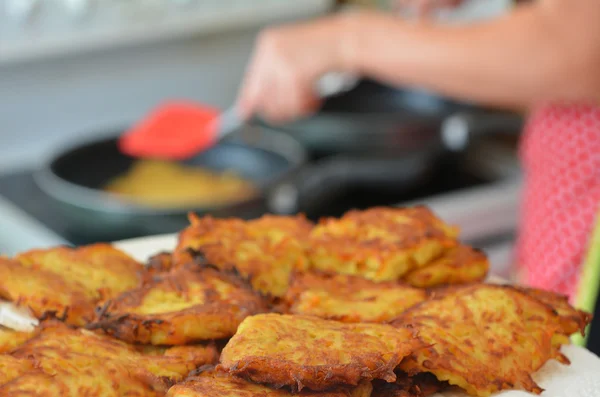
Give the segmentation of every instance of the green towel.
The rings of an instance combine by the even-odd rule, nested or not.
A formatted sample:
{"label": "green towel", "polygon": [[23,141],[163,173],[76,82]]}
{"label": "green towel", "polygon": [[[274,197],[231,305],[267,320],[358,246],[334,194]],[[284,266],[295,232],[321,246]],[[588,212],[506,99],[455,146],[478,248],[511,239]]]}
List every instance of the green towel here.
{"label": "green towel", "polygon": [[[588,246],[588,253],[583,264],[583,272],[579,284],[575,304],[579,309],[584,310],[590,313],[594,313],[596,303],[598,299],[600,284],[600,210],[596,219],[596,224]],[[588,338],[577,334],[572,339],[574,344],[581,346],[585,346]],[[589,335],[589,326],[585,334]]]}

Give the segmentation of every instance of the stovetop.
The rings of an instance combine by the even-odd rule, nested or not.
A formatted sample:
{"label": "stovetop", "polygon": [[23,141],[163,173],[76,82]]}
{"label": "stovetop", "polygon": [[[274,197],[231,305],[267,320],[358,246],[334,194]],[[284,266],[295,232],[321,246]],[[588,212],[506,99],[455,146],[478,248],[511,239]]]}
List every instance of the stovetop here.
{"label": "stovetop", "polygon": [[[439,167],[439,171],[430,182],[424,186],[402,194],[368,189],[354,189],[344,192],[343,195],[325,205],[316,212],[308,215],[313,221],[324,216],[338,216],[350,209],[361,209],[379,205],[394,205],[398,203],[418,200],[444,193],[452,192],[471,187],[483,185],[486,181],[459,170],[454,167]],[[0,195],[30,216],[67,241],[76,245],[87,244],[98,241],[98,237],[86,235],[85,231],[79,230],[60,215],[55,202],[39,189],[34,180],[34,170],[26,170],[0,176]],[[136,235],[110,235],[110,240],[141,237]],[[170,229],[163,232],[171,232]]]}

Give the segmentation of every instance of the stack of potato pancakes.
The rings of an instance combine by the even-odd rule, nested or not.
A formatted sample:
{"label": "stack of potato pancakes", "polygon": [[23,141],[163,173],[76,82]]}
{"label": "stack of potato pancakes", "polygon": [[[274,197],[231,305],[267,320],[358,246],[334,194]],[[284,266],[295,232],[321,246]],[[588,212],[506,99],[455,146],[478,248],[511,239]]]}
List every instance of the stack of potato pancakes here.
{"label": "stack of potato pancakes", "polygon": [[531,376],[552,358],[568,365],[560,350],[572,334],[584,331],[592,316],[571,307],[566,298],[546,291],[484,282],[490,265],[484,254],[459,242],[459,231],[422,206],[409,208],[379,208],[349,212],[340,218],[327,218],[314,225],[303,217],[266,216],[251,221],[190,216],[191,225],[180,233],[178,245],[172,252],[158,253],[144,265],[107,243],[75,248],[60,247],[26,252],[12,258],[0,257],[0,298],[38,318],[40,325],[24,332],[0,327],[0,396],[57,396],[284,397],[294,395],[317,397],[420,397],[459,388],[471,395],[484,397],[505,389],[519,389],[538,394],[542,392]]}

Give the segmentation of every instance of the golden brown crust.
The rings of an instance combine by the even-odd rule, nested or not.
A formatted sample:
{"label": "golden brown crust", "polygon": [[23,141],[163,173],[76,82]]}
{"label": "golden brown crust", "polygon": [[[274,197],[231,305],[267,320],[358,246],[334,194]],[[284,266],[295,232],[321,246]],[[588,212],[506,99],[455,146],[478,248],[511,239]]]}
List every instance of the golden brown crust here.
{"label": "golden brown crust", "polygon": [[112,298],[125,291],[138,286],[142,279],[142,275],[145,269],[141,264],[123,252],[108,244],[94,244],[79,248],[57,247],[49,249],[32,250],[18,255],[15,259],[27,267],[40,269],[57,274],[69,282],[78,283],[95,296],[96,300]]}
{"label": "golden brown crust", "polygon": [[57,396],[77,397],[82,395],[94,397],[104,397],[108,396],[157,397],[164,396],[169,386],[184,379],[190,372],[199,366],[216,362],[217,352],[213,347],[189,346],[154,351],[150,354],[141,354],[138,348],[110,338],[87,331],[71,329],[60,323],[50,322],[43,324],[39,334],[13,352],[10,357],[10,367],[3,369],[3,359],[0,355],[0,379],[8,380],[0,386],[0,396],[27,396],[31,395],[52,397]]}
{"label": "golden brown crust", "polygon": [[384,282],[378,283],[358,277],[343,275],[333,275],[310,273],[295,275],[285,298],[288,313],[317,316],[317,317],[345,322],[387,322],[398,316],[411,307],[427,298],[427,291],[394,282]]}
{"label": "golden brown crust", "polygon": [[96,329],[102,329],[116,338],[134,343],[161,345],[179,345],[199,341],[232,337],[243,319],[250,315],[265,312],[268,308],[264,300],[233,275],[226,274],[207,266],[186,266],[166,273],[140,288],[125,293],[105,305],[99,312],[97,321],[89,327]]}
{"label": "golden brown crust", "polygon": [[370,397],[372,388],[370,382],[365,382],[357,387],[339,387],[333,390],[322,392],[316,392],[305,389],[298,393],[292,393],[289,389],[281,388],[277,389],[262,385],[252,383],[240,378],[234,377],[219,371],[209,370],[200,374],[172,387],[167,394],[167,397],[290,397],[294,396],[303,397]]}
{"label": "golden brown crust", "polygon": [[488,396],[494,392],[510,388],[519,388],[539,394],[542,390],[530,376],[551,358],[562,358],[553,343],[553,337],[559,330],[559,320],[555,313],[537,300],[512,287],[483,284],[476,284],[468,286],[441,289],[429,300],[417,305],[395,320],[393,324],[400,326],[412,325],[418,332],[420,337],[428,346],[414,353],[400,364],[400,368],[410,374],[430,371],[439,379],[461,387],[473,396]]}
{"label": "golden brown crust", "polygon": [[9,355],[2,354],[0,357],[0,385],[2,385],[12,381],[13,380],[34,369],[34,363],[28,360],[15,358]]}
{"label": "golden brown crust", "polygon": [[593,316],[589,313],[576,309],[572,306],[569,303],[568,297],[545,290],[529,288],[518,288],[519,290],[549,306],[551,308],[556,311],[560,319],[561,328],[564,335],[570,336],[578,332],[584,334],[586,327],[591,323]]}
{"label": "golden brown crust", "polygon": [[[149,354],[142,354],[136,347],[105,336],[81,329],[72,329],[59,322],[44,323],[39,333],[34,337],[11,353],[13,358],[30,360],[47,374],[52,375],[54,371],[63,371],[71,377],[76,378],[80,375],[85,375],[84,370],[113,365],[126,374],[137,373],[148,379],[155,379],[165,384],[181,381],[193,370],[199,366],[216,362],[218,357],[216,349],[211,346],[190,346],[167,349]],[[78,367],[77,362],[85,364],[83,368]]]}
{"label": "golden brown crust", "polygon": [[39,319],[54,317],[61,319],[70,324],[81,326],[94,319],[94,309],[96,300],[93,294],[82,285],[68,280],[57,274],[45,270],[35,265],[27,267],[14,260],[0,257],[0,298],[10,301],[21,307],[26,307],[30,309],[33,315]]}
{"label": "golden brown crust", "polygon": [[448,249],[457,245],[457,230],[444,223],[425,207],[413,207],[411,208],[374,208],[362,211],[349,211],[341,219],[328,218],[321,221],[312,231],[309,243],[309,254],[311,266],[321,271],[355,275],[376,281],[396,281],[411,271],[427,264],[439,257]]}
{"label": "golden brown crust", "polygon": [[301,216],[291,217],[283,217],[268,215],[247,222],[240,219],[217,219],[207,216],[200,218],[192,214],[190,218],[191,225],[180,234],[178,245],[174,253],[175,266],[184,265],[193,261],[199,254],[204,261],[226,271],[235,270],[252,283],[253,288],[261,293],[278,297],[283,295],[287,289],[291,273],[295,270],[306,268],[305,242],[312,227],[311,223]]}
{"label": "golden brown crust", "polygon": [[363,380],[382,379],[393,382],[396,378],[393,371],[403,358],[422,345],[411,330],[380,324],[349,324],[325,320],[314,317],[291,315],[265,314],[246,318],[240,326],[236,334],[222,351],[220,364],[233,375],[242,377],[253,382],[281,386],[286,385],[294,387],[300,390],[304,387],[314,390],[321,391],[341,384],[356,385]]}
{"label": "golden brown crust", "polygon": [[439,258],[424,266],[414,270],[403,277],[403,281],[413,286],[421,288],[426,288],[443,285],[463,284],[482,281],[486,278],[489,268],[489,262],[487,256],[483,253],[465,245],[461,245],[447,251]]}
{"label": "golden brown crust", "polygon": [[77,353],[58,353],[54,351],[48,351],[44,354],[36,357],[33,369],[20,374],[7,383],[0,385],[0,396],[23,397],[35,396],[40,397],[77,397],[81,396],[96,397],[120,397],[125,395],[129,397],[162,397],[169,387],[164,381],[142,370],[131,369],[119,362],[113,362]]}
{"label": "golden brown crust", "polygon": [[10,329],[0,326],[0,355],[11,351],[23,344],[30,339],[35,335],[35,331],[29,332],[21,332]]}

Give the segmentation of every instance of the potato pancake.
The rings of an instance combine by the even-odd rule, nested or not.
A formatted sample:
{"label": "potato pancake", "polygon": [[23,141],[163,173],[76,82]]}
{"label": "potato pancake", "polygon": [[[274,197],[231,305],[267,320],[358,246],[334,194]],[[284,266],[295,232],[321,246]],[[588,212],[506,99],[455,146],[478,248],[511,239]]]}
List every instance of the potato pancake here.
{"label": "potato pancake", "polygon": [[[43,324],[40,333],[11,353],[12,357],[32,360],[42,368],[46,373],[51,374],[56,370],[65,370],[69,376],[77,377],[84,369],[70,362],[74,359],[84,362],[88,358],[91,363],[97,360],[96,365],[101,367],[105,365],[112,364],[122,367],[124,371],[141,374],[148,378],[153,377],[171,382],[178,382],[182,380],[192,371],[202,365],[214,363],[218,357],[216,349],[211,346],[194,346],[178,347],[151,354],[143,354],[136,347],[103,335],[81,329],[72,329],[60,323]],[[90,370],[96,369],[90,364]]]}
{"label": "potato pancake", "polygon": [[47,317],[56,317],[70,324],[81,326],[94,319],[94,309],[96,304],[95,293],[86,289],[82,284],[65,279],[61,275],[39,268],[35,265],[27,267],[17,261],[0,257],[0,297],[13,303],[18,307],[30,308],[32,315],[39,319]]}
{"label": "potato pancake", "polygon": [[460,284],[482,281],[486,278],[489,268],[489,262],[485,254],[470,247],[462,245],[451,249],[444,253],[441,257],[426,265],[410,272],[403,277],[403,281],[413,286],[421,288],[425,288],[443,285]]}
{"label": "potato pancake", "polygon": [[561,328],[563,334],[569,336],[579,332],[584,333],[585,329],[592,319],[592,315],[583,311],[575,309],[574,307],[569,304],[568,297],[545,290],[529,288],[519,288],[519,290],[537,299],[543,303],[551,307],[557,313],[560,318]]}
{"label": "potato pancake", "polygon": [[201,255],[206,262],[226,271],[235,270],[250,281],[254,289],[264,294],[279,297],[284,295],[288,287],[292,271],[305,269],[308,263],[305,253],[305,242],[312,227],[311,223],[301,216],[292,217],[266,216],[246,222],[240,219],[216,219],[208,216],[201,218],[191,214],[190,219],[192,225],[181,233],[174,257],[176,265],[185,264],[193,259],[191,252]]}
{"label": "potato pancake", "polygon": [[248,316],[267,311],[268,307],[261,297],[253,291],[244,282],[234,275],[223,273],[209,266],[195,266],[191,265],[179,268],[154,278],[155,280],[137,289],[126,292],[108,303],[99,313],[98,320],[89,327],[102,329],[112,336],[133,343],[160,345],[179,345],[197,341],[226,338],[231,337],[236,331],[239,324]]}
{"label": "potato pancake", "polygon": [[59,247],[48,249],[29,251],[18,255],[15,259],[27,267],[44,270],[58,275],[69,282],[78,283],[87,289],[97,299],[110,299],[127,290],[137,287],[140,283],[144,268],[141,264],[123,252],[108,244],[96,244],[74,249],[66,247]]}
{"label": "potato pancake", "polygon": [[35,368],[12,377],[12,380],[0,386],[0,396],[23,397],[35,396],[40,397],[78,397],[82,396],[91,397],[162,397],[168,388],[168,384],[164,381],[143,370],[132,369],[120,362],[110,361],[88,355],[54,350],[47,350],[36,355]]}
{"label": "potato pancake", "polygon": [[426,299],[427,295],[426,290],[414,288],[394,282],[386,282],[378,283],[358,277],[343,275],[331,275],[306,273],[294,277],[292,284],[285,298],[288,313],[317,316],[321,318],[349,322],[387,322],[402,314],[405,310]]}
{"label": "potato pancake", "polygon": [[7,383],[13,380],[34,369],[34,363],[28,360],[15,358],[9,355],[2,354],[0,357],[0,385]]}
{"label": "potato pancake", "polygon": [[423,373],[410,377],[405,373],[399,373],[395,382],[389,383],[379,380],[373,381],[372,397],[427,397],[444,390],[447,386],[447,382],[441,382],[430,373]]}
{"label": "potato pancake", "polygon": [[15,331],[11,329],[0,326],[0,354],[2,354],[13,350],[23,344],[34,336],[36,332],[23,332]]}
{"label": "potato pancake", "polygon": [[341,387],[325,392],[316,392],[305,389],[298,393],[293,393],[288,389],[276,389],[266,386],[252,383],[242,379],[217,371],[206,371],[197,376],[189,378],[184,382],[176,385],[171,388],[167,394],[167,397],[291,397],[295,396],[302,397],[370,397],[372,388],[371,383],[367,381],[362,383],[356,387]]}
{"label": "potato pancake", "polygon": [[560,331],[560,320],[552,310],[537,300],[511,287],[495,285],[479,284],[461,287],[453,287],[445,291],[440,291],[439,295],[414,307],[392,323],[403,327],[410,323],[415,328],[423,342],[430,345],[416,352],[401,363],[400,368],[410,374],[431,372],[440,380],[461,387],[473,396],[488,396],[494,392],[510,388],[516,388],[539,394],[542,390],[530,377],[551,358],[563,358],[552,343],[553,336]]}
{"label": "potato pancake", "polygon": [[439,257],[448,249],[457,245],[457,229],[446,224],[425,207],[415,207],[411,208],[377,208],[361,211],[350,211],[339,219],[330,218],[322,220],[312,231],[309,243],[309,254],[311,266],[322,271],[361,276],[374,281],[395,281],[400,279],[411,271],[427,264]]}
{"label": "potato pancake", "polygon": [[350,324],[297,315],[262,314],[246,318],[239,327],[236,334],[222,351],[220,365],[232,374],[257,383],[281,386],[286,385],[302,390],[305,386],[312,390],[321,391],[340,385],[357,385],[362,381],[376,379],[395,381],[396,377],[393,371],[403,358],[419,348],[422,344],[413,334],[412,330],[381,324]]}

